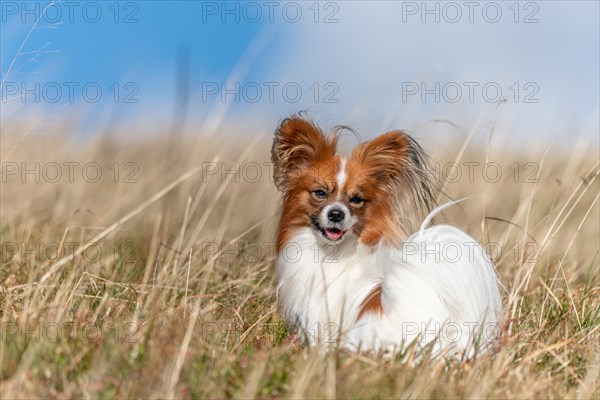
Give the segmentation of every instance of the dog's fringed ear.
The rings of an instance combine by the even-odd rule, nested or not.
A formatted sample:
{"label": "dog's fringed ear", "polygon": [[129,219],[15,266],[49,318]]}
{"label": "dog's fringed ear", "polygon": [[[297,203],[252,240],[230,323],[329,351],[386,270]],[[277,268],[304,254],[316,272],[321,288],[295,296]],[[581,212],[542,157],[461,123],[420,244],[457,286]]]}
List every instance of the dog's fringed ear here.
{"label": "dog's fringed ear", "polygon": [[280,191],[285,192],[289,187],[290,179],[302,169],[311,165],[314,161],[335,155],[337,138],[334,136],[326,137],[319,127],[312,122],[300,116],[294,116],[284,119],[274,133],[274,138],[271,153],[271,160],[273,164],[273,176],[275,185]]}
{"label": "dog's fringed ear", "polygon": [[[436,203],[435,194],[437,190],[437,185],[431,174],[429,159],[420,145],[409,135],[401,131],[390,131],[362,145],[356,149],[353,157],[357,157],[364,165],[368,166],[368,170],[380,183],[384,187],[391,188],[391,193],[395,194],[396,212],[400,217],[414,215],[414,222],[420,223],[425,216],[434,208]],[[419,229],[417,224],[409,229]]]}

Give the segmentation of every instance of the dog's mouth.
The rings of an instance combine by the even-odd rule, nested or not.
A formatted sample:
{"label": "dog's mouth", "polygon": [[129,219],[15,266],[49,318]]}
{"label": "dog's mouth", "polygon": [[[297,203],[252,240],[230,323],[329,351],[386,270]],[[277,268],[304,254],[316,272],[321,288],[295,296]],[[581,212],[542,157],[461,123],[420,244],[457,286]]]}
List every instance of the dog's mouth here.
{"label": "dog's mouth", "polygon": [[314,227],[317,230],[328,240],[335,242],[341,240],[345,232],[341,229],[333,227],[331,228],[323,228],[318,222],[317,218],[313,217],[311,220]]}
{"label": "dog's mouth", "polygon": [[341,230],[336,228],[328,228],[324,229],[326,237],[330,240],[332,241],[336,241],[342,238],[344,231]]}

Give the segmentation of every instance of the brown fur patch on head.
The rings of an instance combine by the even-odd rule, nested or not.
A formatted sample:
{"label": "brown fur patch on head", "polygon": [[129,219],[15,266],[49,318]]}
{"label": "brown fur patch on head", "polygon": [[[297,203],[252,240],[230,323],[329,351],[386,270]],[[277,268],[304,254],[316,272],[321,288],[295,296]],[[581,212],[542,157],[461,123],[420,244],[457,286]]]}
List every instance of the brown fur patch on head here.
{"label": "brown fur patch on head", "polygon": [[[306,168],[300,170],[294,178],[294,182],[284,194],[282,212],[276,246],[278,252],[298,228],[309,227],[313,225],[313,219],[317,217],[323,208],[333,200],[339,190],[336,178],[340,165],[340,158],[336,156],[334,157],[317,161]],[[324,199],[317,198],[313,193],[320,188],[328,193],[328,197]]]}
{"label": "brown fur patch on head", "polygon": [[293,116],[283,120],[275,132],[271,153],[271,158],[273,165],[274,181],[276,186],[280,191],[285,192],[290,189],[290,182],[294,177],[299,175],[302,169],[320,162],[333,158],[336,152],[337,140],[337,135],[325,136],[321,129],[312,122],[299,116]]}
{"label": "brown fur patch on head", "polygon": [[354,150],[349,164],[348,183],[361,187],[365,194],[366,206],[355,230],[364,244],[373,245],[383,238],[393,244],[399,244],[418,229],[419,225],[434,206],[433,184],[430,177],[427,157],[421,147],[408,135],[400,131],[391,131],[361,145]]}
{"label": "brown fur patch on head", "polygon": [[274,167],[274,179],[276,187],[283,193],[282,213],[278,233],[276,247],[278,252],[298,228],[312,226],[311,218],[317,215],[328,199],[317,199],[313,194],[315,190],[322,189],[332,196],[336,195],[338,190],[336,176],[340,168],[340,157],[336,156],[337,138],[335,134],[327,136],[312,122],[299,116],[293,116],[282,121],[275,133],[272,150],[272,160]]}

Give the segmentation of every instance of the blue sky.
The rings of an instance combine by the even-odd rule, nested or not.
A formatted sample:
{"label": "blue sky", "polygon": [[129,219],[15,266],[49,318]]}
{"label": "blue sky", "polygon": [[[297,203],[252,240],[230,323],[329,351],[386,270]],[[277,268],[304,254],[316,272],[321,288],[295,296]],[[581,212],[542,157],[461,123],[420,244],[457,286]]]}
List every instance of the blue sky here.
{"label": "blue sky", "polygon": [[[284,115],[306,108],[327,122],[351,124],[374,134],[386,129],[419,127],[432,120],[447,119],[466,129],[480,117],[501,119],[504,127],[516,135],[540,136],[559,128],[598,135],[599,81],[599,3],[595,1],[475,2],[471,9],[465,3],[366,1],[332,2],[283,2],[107,1],[85,2],[72,1],[51,5],[30,37],[2,86],[3,118],[24,118],[34,113],[56,118],[85,112],[85,130],[91,130],[108,120],[115,123],[138,121],[154,126],[169,126],[175,105],[175,77],[177,52],[189,51],[189,127],[203,124],[208,119],[230,120],[259,119],[273,124]],[[1,1],[1,70],[6,73],[21,43],[48,2]],[[84,85],[93,93],[98,86],[103,93],[95,103],[81,93]],[[496,114],[495,93],[499,88],[506,101]],[[23,95],[23,88],[41,95]],[[74,87],[74,99],[68,97],[69,87]]]}

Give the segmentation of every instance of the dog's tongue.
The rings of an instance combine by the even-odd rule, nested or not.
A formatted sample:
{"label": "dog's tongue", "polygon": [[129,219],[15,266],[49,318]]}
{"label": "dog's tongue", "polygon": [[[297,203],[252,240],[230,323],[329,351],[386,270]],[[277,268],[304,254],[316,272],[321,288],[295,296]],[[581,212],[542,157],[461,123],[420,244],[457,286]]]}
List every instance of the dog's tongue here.
{"label": "dog's tongue", "polygon": [[337,240],[342,236],[343,232],[343,231],[339,229],[332,228],[330,229],[325,229],[325,232],[327,236],[330,240]]}

